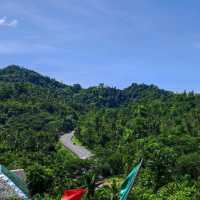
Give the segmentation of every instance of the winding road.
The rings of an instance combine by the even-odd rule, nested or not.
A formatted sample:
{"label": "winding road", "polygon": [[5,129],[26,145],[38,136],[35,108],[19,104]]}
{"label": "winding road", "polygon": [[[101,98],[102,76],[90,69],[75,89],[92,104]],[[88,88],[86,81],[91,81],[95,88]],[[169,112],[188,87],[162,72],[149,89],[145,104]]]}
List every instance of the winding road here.
{"label": "winding road", "polygon": [[73,143],[72,140],[73,135],[74,137],[74,131],[73,131],[69,133],[67,133],[65,134],[60,137],[60,141],[65,147],[69,149],[81,159],[83,160],[86,159],[90,158],[92,155],[92,153],[84,147]]}

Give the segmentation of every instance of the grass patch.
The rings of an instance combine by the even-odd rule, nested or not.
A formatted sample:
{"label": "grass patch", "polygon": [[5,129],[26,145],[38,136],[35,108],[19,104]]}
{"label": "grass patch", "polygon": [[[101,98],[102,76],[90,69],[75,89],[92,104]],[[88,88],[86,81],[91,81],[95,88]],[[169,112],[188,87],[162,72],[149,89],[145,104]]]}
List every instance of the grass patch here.
{"label": "grass patch", "polygon": [[106,179],[105,178],[105,183],[106,185],[110,185],[114,182],[112,181],[116,181],[117,186],[119,186],[119,188],[124,180],[124,177],[120,176],[112,176],[114,177],[110,177]]}
{"label": "grass patch", "polygon": [[62,157],[66,157],[68,160],[72,160],[79,159],[77,155],[69,149],[65,147],[62,143],[59,143],[57,148],[57,152],[58,152],[64,156]]}
{"label": "grass patch", "polygon": [[82,146],[82,144],[78,138],[76,138],[73,134],[72,140],[73,144]]}

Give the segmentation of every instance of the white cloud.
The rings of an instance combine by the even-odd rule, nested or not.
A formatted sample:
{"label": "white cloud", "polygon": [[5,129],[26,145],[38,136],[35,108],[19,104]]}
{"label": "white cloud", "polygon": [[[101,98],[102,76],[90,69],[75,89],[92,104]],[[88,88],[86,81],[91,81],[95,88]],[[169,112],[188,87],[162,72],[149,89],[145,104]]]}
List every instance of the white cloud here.
{"label": "white cloud", "polygon": [[7,20],[7,17],[5,16],[2,18],[0,18],[0,27],[16,27],[18,24],[18,20],[16,19],[10,20],[12,21]]}

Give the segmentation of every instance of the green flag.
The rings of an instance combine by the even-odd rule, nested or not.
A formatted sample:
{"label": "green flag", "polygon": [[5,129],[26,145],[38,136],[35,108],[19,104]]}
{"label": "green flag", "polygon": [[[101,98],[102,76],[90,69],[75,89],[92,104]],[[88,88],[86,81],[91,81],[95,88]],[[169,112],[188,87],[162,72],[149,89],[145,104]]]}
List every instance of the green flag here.
{"label": "green flag", "polygon": [[132,188],[136,178],[141,167],[143,160],[141,160],[141,162],[132,169],[132,170],[126,178],[122,185],[120,189],[120,200],[126,200],[130,191]]}

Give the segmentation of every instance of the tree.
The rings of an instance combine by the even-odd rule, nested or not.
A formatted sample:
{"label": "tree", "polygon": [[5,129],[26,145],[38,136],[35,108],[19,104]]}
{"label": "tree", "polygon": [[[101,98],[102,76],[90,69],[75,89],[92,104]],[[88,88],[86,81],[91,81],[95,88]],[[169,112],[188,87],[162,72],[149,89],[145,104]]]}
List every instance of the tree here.
{"label": "tree", "polygon": [[29,181],[29,187],[32,195],[39,193],[47,192],[49,188],[49,187],[52,183],[53,179],[53,174],[52,170],[49,169],[42,166],[38,164],[35,164],[28,169],[27,177]]}

